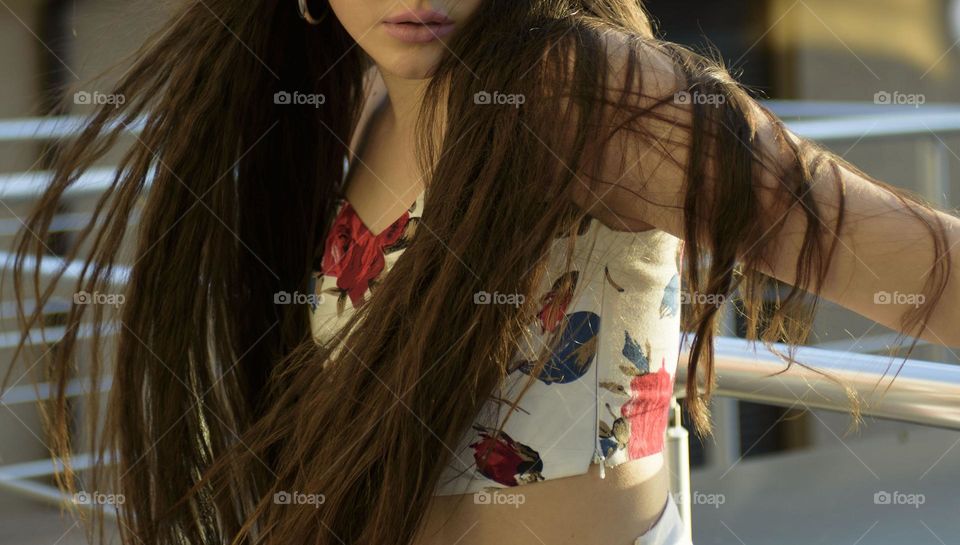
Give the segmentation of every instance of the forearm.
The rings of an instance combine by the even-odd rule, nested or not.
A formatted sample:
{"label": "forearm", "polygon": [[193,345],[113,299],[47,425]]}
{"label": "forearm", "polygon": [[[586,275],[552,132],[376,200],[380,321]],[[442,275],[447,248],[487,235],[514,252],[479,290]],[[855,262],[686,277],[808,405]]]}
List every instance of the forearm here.
{"label": "forearm", "polygon": [[[960,219],[944,212],[915,209],[926,221],[917,218],[892,194],[840,164],[840,180],[828,166],[819,169],[810,192],[819,206],[828,245],[836,241],[837,247],[820,295],[894,330],[902,331],[903,314],[919,305],[935,305],[927,326],[920,334],[915,330],[907,332],[930,342],[951,347],[960,347]],[[797,205],[789,213],[782,233],[775,244],[776,250],[773,270],[764,271],[785,282],[794,282],[796,265],[807,220],[801,208]],[[934,282],[935,262],[942,265],[950,261],[950,273],[944,291],[936,301],[930,294],[928,282]],[[949,255],[936,260],[933,240],[927,222],[936,229],[936,218],[941,221],[946,231],[946,246],[939,251],[949,250]],[[835,232],[839,209],[839,187],[843,183],[846,211],[840,233]]]}

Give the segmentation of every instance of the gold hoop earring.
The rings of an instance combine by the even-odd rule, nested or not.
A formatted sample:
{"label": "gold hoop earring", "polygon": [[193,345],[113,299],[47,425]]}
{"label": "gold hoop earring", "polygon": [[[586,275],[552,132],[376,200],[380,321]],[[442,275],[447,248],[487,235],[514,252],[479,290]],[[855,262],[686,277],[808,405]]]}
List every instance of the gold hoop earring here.
{"label": "gold hoop earring", "polygon": [[317,25],[321,23],[325,18],[327,14],[326,10],[319,18],[315,18],[310,14],[309,8],[307,4],[307,0],[298,0],[298,4],[301,18],[311,25]]}

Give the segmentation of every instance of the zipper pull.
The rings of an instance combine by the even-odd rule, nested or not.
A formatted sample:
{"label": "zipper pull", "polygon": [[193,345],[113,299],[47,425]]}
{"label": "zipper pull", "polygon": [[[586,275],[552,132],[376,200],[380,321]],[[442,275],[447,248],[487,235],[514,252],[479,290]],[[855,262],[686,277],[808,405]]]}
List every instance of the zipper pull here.
{"label": "zipper pull", "polygon": [[593,463],[598,463],[600,466],[600,478],[605,480],[605,457],[602,453],[598,444],[595,448]]}

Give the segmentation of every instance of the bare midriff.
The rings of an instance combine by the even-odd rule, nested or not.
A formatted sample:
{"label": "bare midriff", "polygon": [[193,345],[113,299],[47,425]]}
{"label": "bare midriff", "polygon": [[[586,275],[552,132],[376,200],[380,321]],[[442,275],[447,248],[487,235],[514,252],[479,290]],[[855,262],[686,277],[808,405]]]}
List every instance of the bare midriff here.
{"label": "bare midriff", "polygon": [[605,469],[605,478],[601,479],[598,465],[591,465],[588,474],[550,480],[512,488],[498,489],[496,494],[520,496],[505,496],[493,501],[477,501],[474,494],[435,496],[429,508],[415,545],[528,545],[532,544],[579,545],[602,543],[606,545],[630,545],[657,521],[667,501],[670,476],[661,456],[657,455]]}

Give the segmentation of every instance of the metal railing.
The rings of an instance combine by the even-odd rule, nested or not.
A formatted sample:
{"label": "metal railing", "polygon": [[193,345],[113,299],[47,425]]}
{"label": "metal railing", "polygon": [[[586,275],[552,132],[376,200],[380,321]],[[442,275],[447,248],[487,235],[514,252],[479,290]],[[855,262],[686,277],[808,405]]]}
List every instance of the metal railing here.
{"label": "metal railing", "polygon": [[[894,382],[890,382],[902,360],[879,356],[803,346],[796,354],[796,360],[825,372],[858,391],[865,400],[861,414],[960,430],[960,367],[908,359]],[[930,166],[924,188],[929,199],[947,205],[950,191],[948,154],[952,153],[940,136],[960,133],[960,108],[949,106],[925,106],[917,112],[895,107],[845,103],[769,102],[770,108],[784,118],[802,117],[788,122],[792,130],[802,136],[823,142],[893,138],[916,139],[919,151]],[[783,374],[784,361],[761,345],[753,347],[741,339],[722,337],[716,340],[718,383],[717,396],[784,406],[847,411],[850,403],[842,387],[820,375],[796,365]],[[0,466],[0,487],[47,501],[66,502],[56,488],[28,480],[53,474],[54,463],[50,459]],[[0,141],[48,140],[69,136],[81,127],[81,117],[56,120],[29,119],[0,121]],[[673,492],[681,497],[681,511],[690,532],[688,435],[677,416],[668,431]],[[0,199],[5,202],[35,199],[48,173],[0,174]],[[108,168],[91,170],[70,190],[74,196],[94,195],[108,188],[115,172]],[[31,386],[19,386],[0,394],[0,403],[7,405],[33,402],[38,399]],[[685,366],[688,353],[683,349],[675,381],[679,395],[686,377]],[[0,347],[14,340],[15,332],[0,332]],[[49,275],[56,269],[56,263],[41,263],[41,275]],[[77,454],[80,468],[91,462],[89,455]],[[67,391],[78,396],[83,389],[78,381]],[[126,270],[117,268],[117,280],[121,282]],[[11,254],[0,252],[0,261],[6,263]],[[100,386],[109,389],[109,380]]]}
{"label": "metal railing", "polygon": [[[788,369],[785,361],[759,343],[752,345],[743,339],[720,337],[714,343],[715,352],[720,356],[717,362],[718,380],[714,395],[779,406],[847,412],[851,404],[844,387],[849,387],[860,395],[864,417],[868,416],[951,429],[960,430],[960,366],[918,360],[824,350],[814,347],[799,347],[795,354],[795,363]],[[678,363],[676,377],[677,395],[683,396],[682,388],[686,379],[686,363],[690,352],[684,350]],[[787,346],[776,344],[773,350],[786,355]]]}
{"label": "metal railing", "polygon": [[[774,344],[772,352],[761,344],[752,344],[739,338],[720,337],[715,340],[718,403],[726,408],[714,412],[714,420],[721,420],[717,435],[731,431],[737,419],[733,402],[750,401],[784,407],[848,412],[852,404],[842,384],[854,390],[862,400],[860,415],[960,430],[960,367],[930,361],[906,360],[841,350],[801,347],[794,354],[794,360],[811,368],[794,364],[787,370],[786,362],[777,353],[786,354],[787,346]],[[950,156],[956,157],[943,138],[960,134],[960,105],[926,105],[921,108],[860,103],[767,101],[766,105],[786,122],[790,129],[800,136],[825,144],[873,142],[894,139],[909,139],[924,168],[919,191],[928,201],[951,208]],[[689,441],[677,408],[668,433],[672,492],[681,498],[679,508],[691,536]],[[879,334],[858,339],[854,347],[880,352],[890,344],[891,334]],[[682,349],[675,379],[676,393],[682,397],[689,353]],[[738,441],[734,438],[722,446],[731,451]],[[949,349],[939,350],[945,357]]]}

